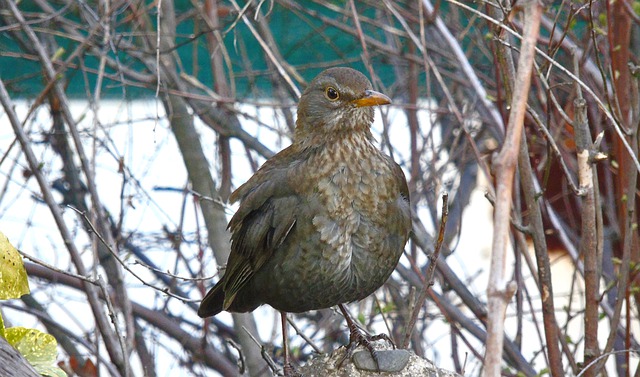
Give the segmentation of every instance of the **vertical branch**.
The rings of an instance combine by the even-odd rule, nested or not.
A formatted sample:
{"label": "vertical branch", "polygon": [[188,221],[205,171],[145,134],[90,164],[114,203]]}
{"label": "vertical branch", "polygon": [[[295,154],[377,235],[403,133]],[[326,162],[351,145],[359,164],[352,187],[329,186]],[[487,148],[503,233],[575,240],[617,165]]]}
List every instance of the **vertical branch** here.
{"label": "vertical branch", "polygon": [[[637,188],[628,184],[631,179],[629,166],[634,164],[637,159],[637,149],[634,153],[624,146],[625,142],[632,144],[636,143],[635,136],[639,124],[632,122],[634,116],[631,101],[631,84],[633,80],[628,63],[633,60],[631,47],[631,31],[632,21],[623,1],[615,1],[613,2],[606,2],[607,28],[610,67],[608,67],[612,75],[614,97],[611,105],[613,109],[612,113],[617,115],[615,119],[621,129],[627,131],[613,142],[613,152],[618,166],[615,178],[615,195],[618,201],[616,205],[617,209],[618,223],[622,225],[620,229],[620,237],[626,241],[627,237],[627,232],[631,232],[631,261],[637,264],[640,260],[640,235],[637,228],[626,228],[627,217],[631,216],[636,220],[635,208],[631,208],[633,212],[626,212],[629,208],[621,199],[631,196]],[[636,303],[640,302],[640,294],[634,293]],[[631,145],[632,150],[638,145]],[[620,246],[625,249],[626,244]]]}
{"label": "vertical branch", "polygon": [[[418,89],[419,82],[418,77],[418,64],[410,60],[409,66],[406,72],[405,77],[406,88],[408,96],[408,103],[414,106],[406,109],[405,110],[408,123],[410,143],[410,178],[408,183],[410,192],[415,193],[417,188],[425,185],[418,183],[422,177],[420,166],[420,160],[421,154],[418,150],[418,138],[421,137],[420,128],[420,123],[418,117],[418,98],[419,94]],[[417,259],[417,249],[415,243],[411,242],[410,247],[410,253],[413,259]],[[415,44],[409,44],[408,47],[411,53],[415,53]],[[417,210],[417,206],[414,200],[411,204],[413,210]],[[425,66],[425,73],[427,71]],[[419,8],[422,9],[421,5]]]}
{"label": "vertical branch", "polygon": [[[610,329],[617,329],[620,324],[622,308],[626,297],[627,307],[630,306],[629,296],[631,288],[629,285],[630,281],[630,271],[633,255],[638,250],[634,250],[634,241],[636,234],[637,220],[637,215],[635,211],[636,205],[636,190],[638,174],[637,170],[632,166],[627,166],[626,172],[620,172],[627,176],[627,182],[626,192],[631,193],[630,195],[626,195],[626,199],[620,198],[626,204],[622,206],[626,217],[622,221],[622,228],[624,236],[623,241],[622,259],[618,272],[617,297],[610,324]],[[617,333],[611,330],[599,362],[592,368],[594,372],[588,371],[591,375],[599,375],[599,371],[603,368],[605,363],[613,348]],[[631,136],[631,146],[636,156],[638,152],[638,134],[635,130]],[[627,326],[625,335],[629,338],[630,330]],[[594,160],[591,153],[590,161]]]}
{"label": "vertical branch", "polygon": [[[219,31],[220,25],[218,14],[218,0],[207,0],[205,3],[205,18],[213,33],[207,33],[207,40],[209,47],[211,68],[214,80],[214,87],[217,94],[224,98],[229,98],[231,94],[224,69],[223,56],[223,52],[225,48],[221,35]],[[231,155],[229,137],[224,135],[218,134],[218,150],[221,162],[221,180],[219,193],[222,198],[225,202],[230,194],[231,186]]]}
{"label": "vertical branch", "polygon": [[537,197],[536,186],[533,181],[533,175],[528,146],[525,140],[521,143],[519,157],[519,168],[522,191],[528,214],[528,226],[533,243],[537,265],[538,282],[542,306],[543,323],[548,357],[548,363],[551,376],[564,376],[562,357],[559,345],[560,338],[555,314],[554,297],[552,284],[550,264],[541,211]]}
{"label": "vertical branch", "polygon": [[[594,182],[595,173],[590,156],[592,145],[591,136],[586,111],[586,101],[582,98],[582,94],[579,86],[577,86],[577,97],[574,102],[575,110],[575,119],[574,123],[577,157],[579,186],[584,195],[582,201],[580,253],[584,259],[585,299],[585,314],[584,318],[585,332],[584,364],[588,365],[599,356],[599,350],[597,333],[598,329],[599,286],[600,276],[598,265],[598,242],[596,234],[597,225],[596,220],[596,206]],[[593,376],[597,374],[594,367],[586,371],[585,376]]]}
{"label": "vertical branch", "polygon": [[[176,138],[193,189],[201,195],[216,199],[220,196],[210,171],[208,162],[203,149],[186,101],[181,96],[173,94],[167,94],[163,99],[173,133]],[[209,245],[220,264],[227,260],[230,247],[230,237],[226,229],[226,216],[222,207],[210,200],[200,200],[200,206],[207,229]],[[254,319],[251,314],[241,313],[233,313],[234,327],[247,359],[248,367],[251,375],[257,375],[264,365],[258,352],[251,352],[254,348],[250,337],[247,333],[257,334],[257,327]],[[165,0],[163,4],[164,15],[161,19],[158,32],[162,34],[160,51],[171,51],[175,48],[176,22],[174,5],[173,1]],[[161,54],[161,65],[157,67],[161,77],[170,78],[177,68],[171,54]],[[175,81],[168,84],[175,85]]]}
{"label": "vertical branch", "polygon": [[501,370],[502,349],[504,338],[504,323],[507,305],[516,288],[514,284],[506,280],[506,262],[507,248],[509,241],[509,231],[513,186],[517,157],[522,134],[535,51],[535,46],[539,32],[540,21],[542,14],[542,5],[536,0],[530,0],[523,4],[524,12],[524,27],[522,44],[511,105],[511,110],[504,145],[494,162],[496,174],[496,201],[494,213],[494,229],[489,280],[487,289],[488,303],[488,316],[486,349],[484,364],[486,377],[500,376]]}
{"label": "vertical branch", "polygon": [[[418,77],[418,68],[416,62],[409,62],[406,78],[409,104],[414,106],[405,110],[408,122],[410,137],[411,160],[410,171],[410,191],[415,192],[419,178],[420,180],[420,155],[418,151],[418,138],[420,134],[420,124],[418,118],[418,114],[417,110],[418,106]],[[414,44],[409,44],[409,51],[413,53],[415,49]]]}
{"label": "vertical branch", "polygon": [[[626,300],[627,310],[631,304],[629,297],[633,296],[637,307],[640,300],[640,294],[635,290],[631,290],[630,285],[638,282],[637,277],[629,276],[630,263],[637,265],[640,261],[640,235],[636,226],[638,219],[635,202],[637,189],[637,172],[630,168],[637,157],[638,149],[638,113],[633,113],[638,109],[633,100],[632,92],[634,79],[631,74],[629,62],[634,61],[634,52],[632,34],[632,12],[629,12],[627,1],[607,1],[606,6],[606,21],[608,45],[608,60],[611,64],[607,71],[611,72],[613,84],[613,99],[610,103],[616,119],[620,124],[620,128],[626,131],[620,138],[613,141],[613,151],[615,160],[618,164],[617,173],[614,180],[618,224],[620,237],[622,244],[618,243],[619,247],[622,251],[623,262],[620,266],[617,298],[612,325],[618,325],[620,320],[621,303]],[[611,352],[615,339],[610,335],[603,353]],[[630,347],[630,328],[626,327],[626,348]],[[600,361],[592,374],[597,374],[603,366],[603,361]],[[623,145],[626,140],[634,151],[626,151]],[[626,354],[624,363],[628,369],[630,355]]]}

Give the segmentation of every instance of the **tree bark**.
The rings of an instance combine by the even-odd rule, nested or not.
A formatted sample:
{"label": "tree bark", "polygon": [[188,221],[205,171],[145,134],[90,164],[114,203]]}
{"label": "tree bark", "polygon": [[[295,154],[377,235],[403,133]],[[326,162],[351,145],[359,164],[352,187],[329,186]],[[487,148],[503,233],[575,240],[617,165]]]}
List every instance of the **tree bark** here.
{"label": "tree bark", "polygon": [[41,377],[23,356],[12,346],[4,338],[0,336],[0,376],[9,377]]}

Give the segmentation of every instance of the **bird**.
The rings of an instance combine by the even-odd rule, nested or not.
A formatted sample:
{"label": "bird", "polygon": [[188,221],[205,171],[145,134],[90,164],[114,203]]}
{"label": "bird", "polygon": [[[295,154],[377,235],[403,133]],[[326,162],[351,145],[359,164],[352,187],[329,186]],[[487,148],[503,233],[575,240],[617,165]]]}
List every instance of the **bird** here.
{"label": "bird", "polygon": [[281,312],[285,376],[292,371],[286,343],[286,313],[298,313],[338,306],[345,317],[350,331],[349,350],[358,344],[365,344],[376,358],[370,341],[389,337],[364,334],[349,315],[344,304],[364,299],[384,284],[398,264],[411,230],[409,190],[402,168],[390,157],[377,148],[371,129],[375,106],[391,104],[389,97],[373,89],[367,77],[359,71],[344,66],[324,70],[311,81],[302,94],[298,103],[296,125],[291,145],[265,161],[250,179],[231,194],[230,202],[240,202],[228,225],[231,235],[231,248],[224,275],[203,298],[197,314],[204,318],[223,312],[249,312],[266,303]]}

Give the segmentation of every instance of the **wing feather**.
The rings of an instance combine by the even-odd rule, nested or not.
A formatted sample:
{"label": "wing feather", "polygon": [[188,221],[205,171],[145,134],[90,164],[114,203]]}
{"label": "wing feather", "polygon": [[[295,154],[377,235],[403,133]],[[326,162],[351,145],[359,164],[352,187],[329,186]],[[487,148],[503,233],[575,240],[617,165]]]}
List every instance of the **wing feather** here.
{"label": "wing feather", "polygon": [[[301,200],[290,183],[289,176],[291,165],[295,163],[294,159],[289,158],[277,165],[267,163],[247,182],[236,190],[231,197],[231,201],[240,201],[240,207],[229,223],[229,228],[232,234],[231,239],[231,251],[223,279],[224,299],[223,309],[233,309],[233,304],[238,293],[251,279],[260,268],[266,263],[291,232],[296,223],[296,208]],[[287,152],[287,149],[279,153]]]}

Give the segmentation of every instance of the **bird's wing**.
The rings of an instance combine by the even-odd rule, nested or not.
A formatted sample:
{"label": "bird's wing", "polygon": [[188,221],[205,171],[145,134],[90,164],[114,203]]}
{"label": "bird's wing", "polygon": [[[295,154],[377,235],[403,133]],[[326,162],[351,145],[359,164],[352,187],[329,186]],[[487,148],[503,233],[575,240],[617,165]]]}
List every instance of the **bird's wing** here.
{"label": "bird's wing", "polygon": [[396,216],[391,216],[389,220],[391,220],[393,225],[397,228],[399,234],[404,234],[405,236],[402,242],[402,247],[404,247],[412,227],[410,209],[410,194],[407,182],[402,168],[389,157],[393,171],[393,174],[400,190],[400,196],[397,201],[397,207]]}
{"label": "bird's wing", "polygon": [[225,297],[223,307],[228,309],[236,295],[247,283],[252,277],[272,256],[275,251],[287,237],[296,222],[296,208],[300,201],[291,185],[289,175],[293,161],[289,159],[281,159],[279,164],[266,164],[246,183],[236,190],[231,197],[232,201],[240,201],[240,207],[229,223],[232,245],[226,271],[224,277],[224,287]]}
{"label": "bird's wing", "polygon": [[391,163],[392,168],[394,177],[396,181],[400,187],[400,193],[403,199],[410,203],[410,194],[406,178],[402,169],[395,161],[389,157],[387,157]]}

